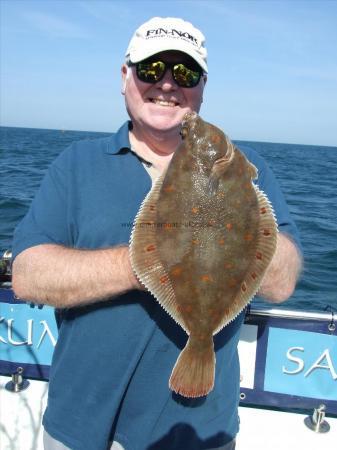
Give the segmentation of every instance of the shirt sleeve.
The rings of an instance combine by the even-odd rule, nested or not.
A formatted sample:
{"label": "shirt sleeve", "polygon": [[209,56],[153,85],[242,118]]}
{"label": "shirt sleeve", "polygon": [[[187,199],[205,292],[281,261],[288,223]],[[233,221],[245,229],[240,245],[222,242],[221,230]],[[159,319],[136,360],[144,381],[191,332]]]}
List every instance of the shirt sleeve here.
{"label": "shirt sleeve", "polygon": [[68,211],[69,207],[67,183],[68,176],[67,157],[67,151],[65,151],[52,163],[44,178],[38,191],[26,215],[18,225],[15,230],[13,240],[12,251],[13,259],[25,249],[41,244],[56,244],[70,246],[71,242],[68,223]]}

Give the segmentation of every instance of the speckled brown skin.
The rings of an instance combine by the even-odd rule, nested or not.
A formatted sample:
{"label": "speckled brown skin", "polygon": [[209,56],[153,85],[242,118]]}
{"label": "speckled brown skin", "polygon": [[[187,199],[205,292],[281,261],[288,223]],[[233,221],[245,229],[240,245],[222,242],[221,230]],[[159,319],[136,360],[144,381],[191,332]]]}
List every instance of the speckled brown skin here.
{"label": "speckled brown skin", "polygon": [[256,169],[219,129],[203,121],[195,112],[185,116],[182,127],[183,142],[176,151],[164,177],[159,180],[145,200],[137,217],[131,240],[131,260],[137,276],[155,296],[159,302],[189,335],[188,343],[178,359],[170,379],[170,388],[187,397],[206,395],[213,388],[215,360],[213,345],[213,335],[236,317],[256,292],[275,250],[277,229],[272,211],[268,201],[252,184],[252,179],[256,177]]}

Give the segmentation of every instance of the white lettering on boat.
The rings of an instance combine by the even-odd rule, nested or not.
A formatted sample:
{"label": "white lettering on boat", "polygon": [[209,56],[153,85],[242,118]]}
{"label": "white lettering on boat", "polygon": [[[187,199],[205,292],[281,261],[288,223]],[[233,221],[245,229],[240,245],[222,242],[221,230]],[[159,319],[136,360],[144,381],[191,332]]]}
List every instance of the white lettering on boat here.
{"label": "white lettering on boat", "polygon": [[[319,357],[314,361],[306,372],[305,371],[304,377],[308,377],[314,370],[318,369],[322,369],[329,370],[333,380],[337,380],[337,374],[330,354],[329,349],[325,349]],[[290,370],[283,366],[281,371],[285,374],[294,375],[301,373],[305,367],[305,361],[301,358],[292,354],[296,351],[304,352],[305,351],[303,347],[292,347],[288,349],[288,350],[286,355],[289,361],[297,364],[297,366],[294,370]],[[325,359],[326,364],[322,364]]]}
{"label": "white lettering on boat", "polygon": [[[52,345],[55,347],[56,343],[56,338],[54,337],[46,320],[39,321],[38,326],[34,320],[35,319],[29,319],[25,322],[27,323],[25,332],[21,331],[22,327],[20,325],[20,332],[15,328],[14,323],[15,319],[8,319],[6,322],[4,317],[0,317],[0,325],[3,321],[7,326],[7,339],[0,334],[0,343],[9,345],[18,346],[33,346],[35,341],[37,342],[36,346],[37,350],[41,345],[45,338],[48,336]],[[40,338],[35,338],[37,336]]]}
{"label": "white lettering on boat", "polygon": [[[325,349],[321,356],[317,359],[309,369],[304,375],[306,377],[314,370],[317,368],[327,369],[330,370],[333,379],[336,380],[337,378],[337,374],[334,368],[330,354],[329,350]],[[326,359],[327,365],[325,365],[319,364],[325,359]]]}
{"label": "white lettering on boat", "polygon": [[300,358],[296,357],[292,355],[292,352],[296,350],[299,351],[304,352],[304,348],[302,347],[291,347],[290,349],[289,347],[287,354],[287,358],[291,361],[298,364],[298,368],[292,371],[286,369],[286,368],[284,365],[282,368],[283,373],[288,374],[295,374],[299,373],[303,370],[304,366],[304,361]]}

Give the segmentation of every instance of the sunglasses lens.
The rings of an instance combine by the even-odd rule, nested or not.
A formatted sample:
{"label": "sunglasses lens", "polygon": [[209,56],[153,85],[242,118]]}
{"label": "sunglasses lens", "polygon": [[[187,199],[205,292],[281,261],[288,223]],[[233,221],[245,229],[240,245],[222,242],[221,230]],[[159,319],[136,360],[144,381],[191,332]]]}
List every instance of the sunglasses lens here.
{"label": "sunglasses lens", "polygon": [[155,83],[161,79],[165,71],[165,63],[161,61],[155,61],[153,62],[141,62],[136,65],[137,71],[137,75],[140,80],[144,82],[151,83]]}
{"label": "sunglasses lens", "polygon": [[166,72],[167,68],[172,68],[172,75],[176,83],[181,87],[189,88],[194,87],[199,83],[201,77],[202,71],[197,67],[188,67],[183,63],[178,63],[174,64],[166,63],[162,61],[144,61],[136,64],[137,77],[142,81],[148,83],[155,83],[161,80]]}
{"label": "sunglasses lens", "polygon": [[199,83],[201,75],[201,71],[197,69],[197,70],[192,69],[185,66],[185,65],[181,63],[173,66],[173,76],[175,80],[179,86],[188,88],[189,87],[194,87]]}

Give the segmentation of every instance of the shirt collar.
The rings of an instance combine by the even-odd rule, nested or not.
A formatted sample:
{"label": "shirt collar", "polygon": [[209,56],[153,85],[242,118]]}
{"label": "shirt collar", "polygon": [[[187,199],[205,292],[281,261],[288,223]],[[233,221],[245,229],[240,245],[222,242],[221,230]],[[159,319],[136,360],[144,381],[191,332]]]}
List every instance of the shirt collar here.
{"label": "shirt collar", "polygon": [[109,141],[107,144],[106,153],[108,154],[115,155],[123,152],[120,151],[124,149],[131,151],[131,147],[129,139],[129,132],[131,125],[131,121],[126,121],[119,129],[113,137]]}
{"label": "shirt collar", "polygon": [[114,136],[110,140],[107,145],[106,153],[112,155],[123,155],[130,152],[134,154],[142,163],[146,165],[146,167],[151,167],[152,163],[144,159],[135,152],[131,147],[129,139],[129,132],[132,127],[131,121],[127,121],[122,125]]}

